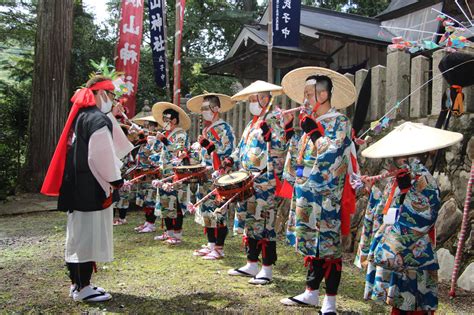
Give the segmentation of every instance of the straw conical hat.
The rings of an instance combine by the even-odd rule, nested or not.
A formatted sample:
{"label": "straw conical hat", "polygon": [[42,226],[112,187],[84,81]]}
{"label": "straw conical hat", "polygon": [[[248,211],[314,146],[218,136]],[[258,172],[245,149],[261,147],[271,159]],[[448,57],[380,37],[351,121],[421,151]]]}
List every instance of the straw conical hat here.
{"label": "straw conical hat", "polygon": [[154,117],[152,116],[146,116],[144,117],[140,117],[134,118],[131,120],[139,125],[140,125],[147,121],[156,123],[156,121]]}
{"label": "straw conical hat", "polygon": [[369,158],[384,158],[414,155],[447,147],[459,142],[463,139],[463,135],[460,133],[448,131],[427,126],[420,123],[405,122],[396,128],[374,144],[362,151],[362,156]]}
{"label": "straw conical hat", "polygon": [[346,77],[337,72],[326,68],[318,67],[302,67],[291,71],[285,75],[282,81],[282,85],[284,93],[297,103],[303,104],[304,100],[304,91],[306,80],[309,77],[315,75],[322,75],[327,76],[331,79],[333,86],[331,101],[331,106],[337,109],[341,109],[352,105],[356,99],[356,89],[353,83]]}
{"label": "straw conical hat", "polygon": [[283,88],[280,86],[269,83],[264,81],[259,80],[254,82],[233,96],[232,95],[232,100],[236,101],[247,100],[250,95],[252,95],[256,94],[260,92],[271,92],[273,96],[283,94]]}
{"label": "straw conical hat", "polygon": [[152,112],[153,116],[156,121],[160,126],[164,126],[163,117],[163,112],[168,109],[172,109],[178,112],[179,114],[179,122],[178,126],[185,130],[189,129],[191,125],[191,121],[189,117],[183,109],[176,105],[168,102],[159,102],[155,104],[154,104],[152,108]]}
{"label": "straw conical hat", "polygon": [[219,99],[221,107],[219,112],[222,113],[226,112],[230,110],[234,107],[235,103],[231,100],[230,96],[222,94],[216,93],[206,93],[194,97],[188,100],[187,104],[187,108],[191,111],[195,113],[201,113],[201,106],[203,102],[205,97],[210,96],[217,96]]}

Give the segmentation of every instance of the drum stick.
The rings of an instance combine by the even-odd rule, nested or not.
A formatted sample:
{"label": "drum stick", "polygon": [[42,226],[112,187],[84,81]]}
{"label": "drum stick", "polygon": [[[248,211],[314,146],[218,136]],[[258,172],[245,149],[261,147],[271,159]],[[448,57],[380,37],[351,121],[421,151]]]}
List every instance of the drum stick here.
{"label": "drum stick", "polygon": [[224,205],[223,205],[215,210],[215,212],[221,212],[223,208],[224,209],[227,206],[238,196],[239,196],[240,192],[238,193],[237,193],[232,197],[225,202]]}
{"label": "drum stick", "polygon": [[201,204],[212,196],[217,190],[217,189],[218,188],[214,189],[209,193],[199,200],[193,205],[193,207],[197,207],[201,205]]}

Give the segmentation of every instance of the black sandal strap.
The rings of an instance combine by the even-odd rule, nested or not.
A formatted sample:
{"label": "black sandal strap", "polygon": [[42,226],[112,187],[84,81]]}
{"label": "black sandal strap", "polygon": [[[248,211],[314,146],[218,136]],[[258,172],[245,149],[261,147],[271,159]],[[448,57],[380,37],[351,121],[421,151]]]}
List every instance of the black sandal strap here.
{"label": "black sandal strap", "polygon": [[103,293],[99,293],[97,294],[93,294],[88,296],[83,299],[83,301],[87,301],[87,300],[97,297],[106,295]]}
{"label": "black sandal strap", "polygon": [[289,297],[288,299],[298,304],[303,305],[311,305],[309,304],[299,300],[295,299],[295,297]]}
{"label": "black sandal strap", "polygon": [[246,272],[239,269],[235,269],[233,270],[244,275],[250,276],[254,276],[251,274]]}
{"label": "black sandal strap", "polygon": [[264,280],[270,282],[271,282],[271,279],[270,279],[266,277],[257,277],[259,278],[256,277],[253,279],[258,280]]}

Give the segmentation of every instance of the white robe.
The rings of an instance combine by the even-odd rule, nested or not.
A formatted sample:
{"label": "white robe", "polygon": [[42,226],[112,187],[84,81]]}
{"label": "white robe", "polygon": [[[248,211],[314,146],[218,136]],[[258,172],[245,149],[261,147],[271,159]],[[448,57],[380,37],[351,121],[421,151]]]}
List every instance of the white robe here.
{"label": "white robe", "polygon": [[[80,211],[74,211],[68,214],[65,258],[66,262],[73,263],[79,263],[92,261],[97,262],[109,262],[113,260],[113,207],[111,206],[106,209],[96,209],[99,211],[92,211],[88,212]],[[92,134],[89,141],[88,150],[88,164],[92,173],[103,189],[108,197],[112,191],[112,186],[108,183],[122,179],[121,178],[120,168],[122,164],[116,152],[116,146],[121,151],[120,155],[129,153],[126,147],[133,148],[133,146],[128,146],[122,142],[122,146],[115,141],[115,131],[113,141],[111,132],[105,126]]]}

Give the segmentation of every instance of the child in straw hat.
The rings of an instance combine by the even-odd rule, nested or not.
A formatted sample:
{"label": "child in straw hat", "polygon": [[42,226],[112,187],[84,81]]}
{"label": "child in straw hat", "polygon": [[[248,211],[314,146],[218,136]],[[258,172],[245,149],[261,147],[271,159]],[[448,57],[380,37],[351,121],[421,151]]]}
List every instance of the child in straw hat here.
{"label": "child in straw hat", "polygon": [[[232,167],[232,162],[228,158],[234,149],[235,145],[235,137],[232,127],[226,122],[219,115],[232,109],[234,105],[229,96],[221,94],[211,93],[207,93],[194,97],[188,101],[187,106],[189,110],[202,115],[204,127],[202,133],[198,139],[198,156],[195,160],[202,161],[214,170],[213,178],[222,175]],[[224,257],[224,245],[226,237],[228,233],[227,220],[227,209],[223,209],[219,212],[215,212],[217,207],[215,195],[208,199],[197,209],[191,208],[192,212],[195,212],[196,222],[200,223],[204,226],[208,241],[207,245],[203,246],[199,249],[194,251],[193,255],[201,257],[206,260],[216,260]],[[196,198],[200,199],[212,191],[212,178],[199,186]]]}
{"label": "child in straw hat", "polygon": [[343,196],[351,196],[352,188],[347,184],[349,174],[358,171],[352,141],[350,120],[336,110],[352,105],[355,98],[355,86],[343,76],[328,69],[313,67],[305,67],[291,71],[285,76],[282,82],[285,93],[295,101],[305,104],[306,108],[300,115],[300,125],[304,133],[299,140],[298,149],[288,156],[285,168],[285,176],[294,177],[295,218],[289,218],[294,221],[297,251],[305,256],[305,265],[309,268],[306,280],[306,290],[299,295],[281,300],[284,305],[319,305],[319,289],[321,282],[325,278],[326,292],[321,311],[324,314],[336,314],[336,298],[341,277],[342,257],[341,236],[344,227],[351,225],[342,221],[342,205],[355,204],[355,196],[348,198],[351,203],[345,203]]}
{"label": "child in straw hat", "polygon": [[[438,299],[437,278],[438,263],[433,244],[435,240],[434,227],[440,206],[440,193],[436,181],[422,162],[424,153],[446,147],[462,140],[462,134],[446,131],[408,122],[401,125],[361,153],[367,158],[391,158],[390,179],[382,194],[373,189],[364,220],[364,225],[355,264],[359,267],[367,270],[364,298],[387,304],[393,307],[392,314],[433,313],[437,308]],[[361,179],[370,187],[374,182],[374,178],[365,177]]]}

